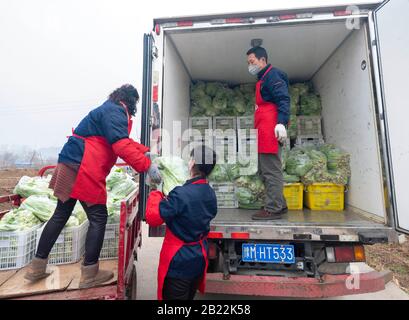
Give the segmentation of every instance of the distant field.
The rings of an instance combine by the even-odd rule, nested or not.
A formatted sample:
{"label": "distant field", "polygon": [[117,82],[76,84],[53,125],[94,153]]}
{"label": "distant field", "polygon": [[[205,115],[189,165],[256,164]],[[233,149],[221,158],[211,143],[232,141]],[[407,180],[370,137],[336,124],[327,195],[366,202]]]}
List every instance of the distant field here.
{"label": "distant field", "polygon": [[[7,195],[11,194],[15,186],[19,180],[23,176],[36,176],[38,172],[38,169],[4,169],[0,171],[0,195]],[[0,204],[0,211],[6,210],[10,209],[10,205],[6,204]]]}

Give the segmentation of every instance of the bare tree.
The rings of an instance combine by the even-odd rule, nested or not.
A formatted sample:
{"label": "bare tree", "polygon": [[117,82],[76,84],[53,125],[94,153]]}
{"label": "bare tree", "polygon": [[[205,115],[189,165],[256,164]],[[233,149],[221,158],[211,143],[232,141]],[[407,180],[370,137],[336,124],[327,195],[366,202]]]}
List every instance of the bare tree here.
{"label": "bare tree", "polygon": [[5,151],[0,154],[0,167],[4,168],[15,167],[15,162],[17,159],[17,155],[14,153],[10,151]]}

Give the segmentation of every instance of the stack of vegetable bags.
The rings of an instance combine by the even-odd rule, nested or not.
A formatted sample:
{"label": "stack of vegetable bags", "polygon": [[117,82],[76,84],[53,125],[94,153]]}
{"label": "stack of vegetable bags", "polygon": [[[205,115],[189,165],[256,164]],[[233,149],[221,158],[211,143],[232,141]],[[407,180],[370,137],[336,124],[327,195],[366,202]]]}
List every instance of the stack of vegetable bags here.
{"label": "stack of vegetable bags", "polygon": [[255,97],[255,84],[245,84],[233,87],[229,86],[227,83],[215,82],[208,82],[199,81],[191,84],[191,117],[205,116],[209,117],[218,116],[240,116],[251,115],[254,113]]}
{"label": "stack of vegetable bags", "polygon": [[310,82],[306,82],[304,83],[297,83],[290,86],[289,91],[291,99],[290,117],[289,128],[289,134],[290,138],[296,138],[297,134],[297,116],[315,116],[321,115],[322,108],[320,96],[314,93],[312,83]]}
{"label": "stack of vegetable bags", "polygon": [[257,159],[250,157],[248,159],[240,156],[236,164],[217,164],[209,177],[210,182],[219,182],[217,183],[231,182],[236,185],[236,194],[240,208],[247,209],[260,209],[263,205],[264,193],[265,195],[264,185],[257,174],[258,167],[257,166]]}
{"label": "stack of vegetable bags", "polygon": [[344,185],[348,184],[349,179],[351,175],[350,162],[350,155],[330,144],[326,144],[321,146],[295,147],[289,152],[283,163],[283,168],[285,169],[284,178],[286,183],[296,182],[301,180],[305,185],[321,182],[339,184]]}

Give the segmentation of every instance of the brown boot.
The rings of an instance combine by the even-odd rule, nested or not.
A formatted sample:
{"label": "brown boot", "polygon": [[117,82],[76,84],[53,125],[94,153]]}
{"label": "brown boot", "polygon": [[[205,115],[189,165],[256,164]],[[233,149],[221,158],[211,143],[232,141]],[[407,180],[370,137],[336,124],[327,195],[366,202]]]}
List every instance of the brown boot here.
{"label": "brown boot", "polygon": [[84,288],[88,288],[93,287],[106,282],[113,278],[114,274],[110,271],[99,270],[99,261],[98,263],[91,265],[86,266],[82,265],[81,268],[81,277],[80,281],[79,288],[83,289]]}
{"label": "brown boot", "polygon": [[252,219],[255,220],[276,220],[281,219],[283,214],[281,211],[277,213],[270,212],[263,209],[264,210],[261,210],[252,216]]}
{"label": "brown boot", "polygon": [[48,259],[42,259],[34,257],[30,264],[29,263],[28,269],[24,277],[26,279],[33,282],[45,278],[51,274],[53,272],[46,272],[47,265],[48,261]]}

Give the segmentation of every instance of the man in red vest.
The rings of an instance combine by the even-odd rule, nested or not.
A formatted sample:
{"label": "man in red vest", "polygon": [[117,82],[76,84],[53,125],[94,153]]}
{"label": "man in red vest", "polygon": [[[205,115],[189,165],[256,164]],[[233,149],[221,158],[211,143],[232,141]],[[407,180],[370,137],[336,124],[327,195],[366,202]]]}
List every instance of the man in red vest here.
{"label": "man in red vest", "polygon": [[248,67],[249,73],[259,78],[256,87],[256,107],[254,119],[254,126],[258,131],[258,158],[259,172],[264,183],[266,191],[265,208],[251,217],[255,220],[269,220],[280,219],[283,214],[287,213],[288,209],[283,193],[283,184],[284,186],[282,167],[280,154],[282,144],[287,140],[287,133],[286,126],[288,125],[290,112],[290,105],[289,84],[287,76],[284,72],[268,64],[268,58],[266,50],[261,47],[254,47],[247,52]]}

